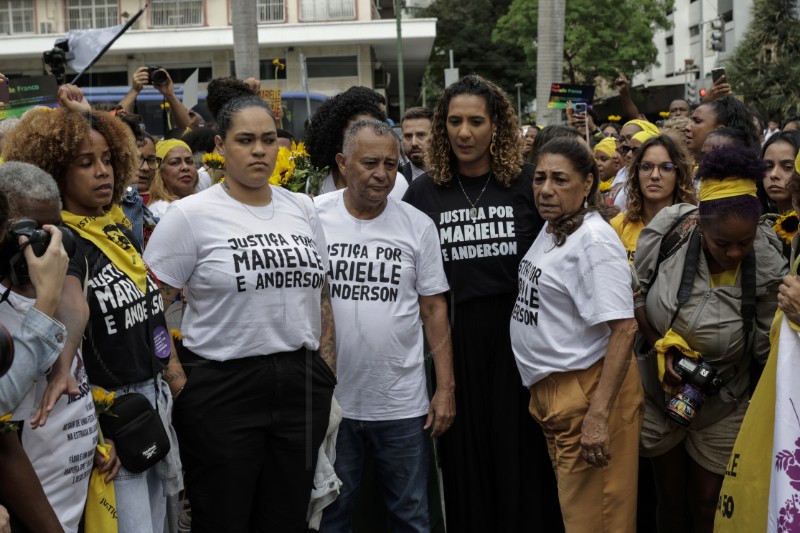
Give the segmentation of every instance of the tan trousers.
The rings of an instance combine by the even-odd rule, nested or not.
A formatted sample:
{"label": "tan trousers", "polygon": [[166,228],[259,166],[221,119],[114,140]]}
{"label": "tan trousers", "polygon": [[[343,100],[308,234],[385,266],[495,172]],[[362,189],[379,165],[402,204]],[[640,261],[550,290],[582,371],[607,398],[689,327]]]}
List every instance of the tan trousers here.
{"label": "tan trousers", "polygon": [[643,391],[636,362],[631,358],[631,363],[612,407],[609,417],[609,466],[602,468],[595,467],[584,461],[580,444],[582,423],[599,382],[603,367],[603,359],[585,370],[553,374],[530,387],[531,398],[529,409],[531,414],[543,428],[557,480],[560,505],[566,533],[636,533],[638,463],[639,459],[639,439],[643,416]]}

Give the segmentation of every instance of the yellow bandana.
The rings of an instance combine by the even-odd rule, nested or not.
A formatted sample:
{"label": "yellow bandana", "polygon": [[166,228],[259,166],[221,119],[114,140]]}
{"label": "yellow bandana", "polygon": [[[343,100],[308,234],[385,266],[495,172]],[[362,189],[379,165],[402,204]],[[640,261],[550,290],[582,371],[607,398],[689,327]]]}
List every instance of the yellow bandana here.
{"label": "yellow bandana", "polygon": [[634,124],[640,127],[644,131],[648,131],[657,135],[660,133],[658,127],[654,124],[648,121],[640,119],[635,119],[627,122],[623,127],[630,124]]}
{"label": "yellow bandana", "polygon": [[699,193],[698,197],[700,202],[740,196],[750,196],[757,197],[757,191],[756,182],[748,179],[733,178],[724,180],[712,179],[705,179],[701,180]]}
{"label": "yellow bandana", "polygon": [[665,372],[665,361],[664,354],[671,348],[676,348],[684,356],[693,359],[699,359],[700,353],[691,349],[686,341],[677,333],[670,328],[661,340],[656,341],[655,346],[657,353],[658,375],[659,379],[662,383],[664,390],[673,394],[677,392],[677,387],[673,387],[663,384],[663,380]]}
{"label": "yellow bandana", "polygon": [[799,175],[800,173],[800,151],[799,151],[796,157],[795,162],[795,170]]}
{"label": "yellow bandana", "polygon": [[616,139],[612,137],[605,137],[599,142],[594,146],[594,151],[599,151],[605,154],[610,157],[613,157],[616,150]]}
{"label": "yellow bandana", "polygon": [[660,134],[645,130],[632,135],[632,140],[636,140],[643,143],[650,139],[658,136]]}
{"label": "yellow bandana", "polygon": [[115,204],[107,213],[98,217],[76,215],[67,211],[62,211],[62,216],[64,223],[77,232],[79,236],[93,243],[113,264],[127,275],[139,288],[143,293],[147,293],[147,272],[144,262],[135,247],[117,226],[122,225],[129,229],[132,227],[131,222],[127,219],[119,206]]}
{"label": "yellow bandana", "polygon": [[177,147],[185,147],[191,154],[191,150],[187,143],[179,139],[171,139],[167,140],[159,141],[156,146],[156,156],[160,159],[165,159],[168,153],[173,149]]}

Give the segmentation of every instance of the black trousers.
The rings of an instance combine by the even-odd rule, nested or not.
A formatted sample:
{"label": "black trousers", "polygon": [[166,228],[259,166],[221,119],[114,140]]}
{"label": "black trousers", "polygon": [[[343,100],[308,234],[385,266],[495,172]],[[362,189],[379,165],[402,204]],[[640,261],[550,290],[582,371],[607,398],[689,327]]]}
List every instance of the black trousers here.
{"label": "black trousers", "polygon": [[456,305],[453,311],[453,340],[457,414],[453,426],[439,439],[446,509],[447,531],[457,533],[536,533],[556,533],[563,530],[555,478],[542,431],[529,414],[530,392],[523,386],[511,347],[509,328],[510,319],[516,295],[510,294],[470,301]]}
{"label": "black trousers", "polygon": [[192,508],[192,529],[193,533],[214,532],[306,532],[305,520],[319,448],[327,431],[331,401],[336,377],[318,353],[302,349],[295,352],[273,354],[223,362],[201,361],[192,370],[186,386],[175,402],[173,424],[178,434],[188,495]]}

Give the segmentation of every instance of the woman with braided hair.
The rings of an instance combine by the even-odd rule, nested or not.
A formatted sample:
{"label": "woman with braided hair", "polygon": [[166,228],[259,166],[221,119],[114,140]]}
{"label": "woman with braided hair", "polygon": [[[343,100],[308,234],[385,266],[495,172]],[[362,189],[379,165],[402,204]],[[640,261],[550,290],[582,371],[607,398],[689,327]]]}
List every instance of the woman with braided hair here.
{"label": "woman with braided hair", "polygon": [[513,106],[499,87],[477,75],[469,75],[448,87],[435,107],[427,158],[430,171],[413,182],[403,199],[429,215],[437,226],[446,274],[451,289],[449,294],[456,386],[456,420],[448,432],[440,438],[448,530],[462,532],[509,531],[531,530],[535,519],[544,531],[560,530],[552,471],[547,462],[543,436],[527,414],[528,394],[517,370],[510,342],[509,322],[518,290],[517,271],[522,258],[543,224],[532,202],[532,165],[522,163],[519,147],[519,130]]}

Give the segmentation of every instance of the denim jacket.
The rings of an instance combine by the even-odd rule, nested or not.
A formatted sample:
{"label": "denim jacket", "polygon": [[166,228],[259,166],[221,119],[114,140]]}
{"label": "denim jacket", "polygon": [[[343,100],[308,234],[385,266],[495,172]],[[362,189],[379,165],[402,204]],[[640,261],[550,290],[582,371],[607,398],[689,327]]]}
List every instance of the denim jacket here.
{"label": "denim jacket", "polygon": [[4,414],[13,410],[27,393],[33,384],[35,378],[46,373],[55,361],[63,349],[67,335],[65,327],[60,323],[36,309],[32,308],[26,315],[18,331],[13,335],[14,359],[10,369],[4,376],[0,377],[0,413]]}

